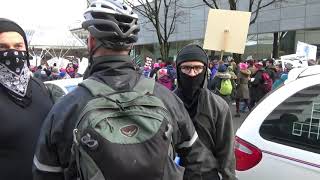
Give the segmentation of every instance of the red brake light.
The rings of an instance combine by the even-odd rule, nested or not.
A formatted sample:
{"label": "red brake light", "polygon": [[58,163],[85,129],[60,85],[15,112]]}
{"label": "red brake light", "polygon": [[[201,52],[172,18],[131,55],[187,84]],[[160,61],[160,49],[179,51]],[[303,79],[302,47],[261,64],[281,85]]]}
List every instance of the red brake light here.
{"label": "red brake light", "polygon": [[236,170],[240,171],[244,171],[249,169],[255,166],[259,163],[262,158],[262,154],[261,150],[249,143],[243,140],[238,137],[236,137],[235,140],[235,146],[236,166]]}

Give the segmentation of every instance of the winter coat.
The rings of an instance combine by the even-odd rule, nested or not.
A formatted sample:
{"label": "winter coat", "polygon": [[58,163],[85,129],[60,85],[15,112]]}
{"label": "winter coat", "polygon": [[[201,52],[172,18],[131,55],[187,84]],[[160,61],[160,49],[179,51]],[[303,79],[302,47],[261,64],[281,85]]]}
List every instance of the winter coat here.
{"label": "winter coat", "polygon": [[266,70],[268,73],[273,82],[275,82],[276,78],[277,75],[276,70],[274,66],[273,66],[266,68]]}
{"label": "winter coat", "polygon": [[277,80],[274,82],[272,86],[272,90],[276,89],[282,85],[283,85],[286,80],[287,80],[288,76],[288,74],[283,73],[279,79],[275,79]]}
{"label": "winter coat", "polygon": [[25,107],[22,107],[14,103],[4,87],[0,85],[0,112],[1,116],[0,137],[0,180],[32,180],[32,171],[33,154],[34,156],[37,141],[43,121],[49,112],[53,104],[45,87],[41,81],[35,78],[31,78],[29,82],[29,86],[31,93],[31,103]]}
{"label": "winter coat", "polygon": [[[71,148],[73,140],[73,130],[77,123],[79,114],[88,101],[93,98],[87,89],[80,86],[62,98],[56,103],[47,117],[43,126],[39,139],[34,161],[34,180],[63,180],[67,179],[74,180],[77,178],[77,170],[73,163],[69,161],[71,157]],[[210,173],[215,169],[207,157],[212,156],[211,152],[205,148],[199,139],[192,122],[183,104],[179,98],[160,84],[156,83],[154,89],[153,95],[162,100],[172,118],[173,132],[173,142],[174,148],[180,157],[181,161],[185,162],[185,174],[189,174],[183,178],[193,177],[200,180],[205,173]],[[94,58],[94,63],[91,68],[87,71],[85,77],[89,76],[94,79],[109,86],[117,91],[126,91],[133,88],[142,75],[137,72],[129,56],[103,56]],[[164,180],[182,180],[182,173],[178,179],[171,177],[172,167],[177,166],[169,166],[164,173]],[[168,162],[174,163],[173,160],[168,158]],[[183,171],[184,167],[179,167],[179,171]],[[142,169],[140,173],[144,173]]]}
{"label": "winter coat", "polygon": [[234,80],[238,79],[237,78],[237,75],[235,74],[234,67],[232,66],[228,66],[227,70],[230,75],[231,75],[231,79]]}
{"label": "winter coat", "polygon": [[211,71],[210,76],[210,80],[212,80],[218,71],[218,65],[214,65],[210,70]]}
{"label": "winter coat", "polygon": [[248,99],[250,98],[249,93],[249,86],[248,88],[249,79],[251,72],[248,70],[241,70],[238,75],[236,90],[236,98],[243,99]]}
{"label": "winter coat", "polygon": [[[207,158],[222,176],[222,180],[236,180],[235,171],[235,165],[234,146],[233,148],[234,141],[233,130],[232,117],[231,112],[229,106],[224,99],[213,93],[209,90],[205,88],[201,89],[198,101],[197,113],[192,119],[192,120],[197,131],[200,139],[205,145],[212,152],[213,156],[207,157]],[[212,176],[211,178],[203,178],[200,180],[211,180]],[[199,180],[196,178],[186,178],[189,180]]]}
{"label": "winter coat", "polygon": [[266,71],[263,69],[259,69],[261,70],[257,70],[255,74],[253,74],[250,84],[250,98],[254,101],[258,101],[264,97],[266,93],[265,92],[263,84],[264,84],[264,81],[262,77],[262,73]]}

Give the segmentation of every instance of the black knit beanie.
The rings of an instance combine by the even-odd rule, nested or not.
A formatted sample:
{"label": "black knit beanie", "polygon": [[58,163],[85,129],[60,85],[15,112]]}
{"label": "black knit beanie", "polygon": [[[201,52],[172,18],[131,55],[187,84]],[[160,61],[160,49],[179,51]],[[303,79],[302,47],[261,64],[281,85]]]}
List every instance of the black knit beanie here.
{"label": "black knit beanie", "polygon": [[208,57],[204,50],[198,45],[192,44],[184,47],[180,50],[177,56],[176,62],[177,66],[180,66],[181,63],[191,61],[199,61],[203,63],[206,67],[208,63]]}
{"label": "black knit beanie", "polygon": [[26,50],[28,58],[27,57],[28,67],[29,65],[29,60],[28,45],[27,38],[25,33],[23,29],[16,23],[8,19],[0,18],[0,33],[5,32],[16,32],[18,33],[23,37],[26,48]]}

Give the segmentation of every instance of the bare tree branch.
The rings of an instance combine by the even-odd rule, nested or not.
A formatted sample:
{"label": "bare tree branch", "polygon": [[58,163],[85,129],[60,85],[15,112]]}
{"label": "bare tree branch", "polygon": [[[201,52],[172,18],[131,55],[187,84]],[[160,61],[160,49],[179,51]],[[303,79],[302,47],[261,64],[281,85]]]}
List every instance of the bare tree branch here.
{"label": "bare tree branch", "polygon": [[[150,22],[154,28],[154,32],[156,33],[158,41],[160,45],[160,49],[163,60],[167,60],[170,48],[169,49],[170,45],[168,41],[170,37],[174,32],[176,23],[178,17],[177,6],[177,2],[180,0],[157,0],[149,1],[137,0],[142,5],[136,6],[126,0],[129,5],[147,21]],[[144,22],[139,25],[145,25],[148,23]],[[143,27],[148,30],[148,25]]]}
{"label": "bare tree branch", "polygon": [[215,9],[219,9],[218,5],[216,1],[217,0],[211,0],[213,4],[211,4],[207,1],[209,0],[203,0],[204,3],[211,8]]}
{"label": "bare tree branch", "polygon": [[250,0],[249,5],[249,10],[247,11],[252,12],[252,8],[254,3],[254,0]]}
{"label": "bare tree branch", "polygon": [[263,0],[259,0],[257,7],[257,9],[253,12],[251,13],[254,14],[254,18],[250,21],[250,25],[254,23],[255,23],[256,20],[259,14],[261,8],[260,8],[262,1]]}
{"label": "bare tree branch", "polygon": [[229,4],[230,10],[237,10],[237,5],[235,0],[229,0]]}

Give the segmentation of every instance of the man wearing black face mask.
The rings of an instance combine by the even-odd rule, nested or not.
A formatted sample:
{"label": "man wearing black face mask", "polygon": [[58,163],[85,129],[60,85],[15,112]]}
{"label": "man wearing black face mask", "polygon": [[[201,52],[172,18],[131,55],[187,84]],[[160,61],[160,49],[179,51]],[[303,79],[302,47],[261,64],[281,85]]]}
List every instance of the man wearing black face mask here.
{"label": "man wearing black face mask", "polygon": [[223,180],[232,180],[236,179],[235,174],[235,160],[233,148],[234,139],[231,115],[229,107],[223,99],[216,95],[206,88],[206,84],[208,57],[202,48],[197,45],[188,45],[179,52],[176,60],[178,73],[177,75],[178,87],[175,92],[182,100],[193,122],[200,139],[212,153],[212,156],[207,158],[212,158],[211,162],[213,162],[217,172],[209,177],[201,178],[204,180],[218,180],[221,178],[217,175],[220,174]]}
{"label": "man wearing black face mask", "polygon": [[32,161],[35,147],[42,123],[52,105],[48,92],[42,83],[32,78],[28,68],[28,52],[26,36],[22,28],[15,23],[9,20],[0,18],[0,112],[1,116],[0,135],[0,179],[28,180],[32,180]]}

